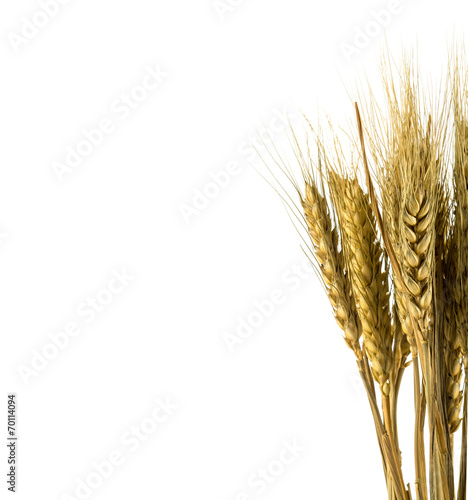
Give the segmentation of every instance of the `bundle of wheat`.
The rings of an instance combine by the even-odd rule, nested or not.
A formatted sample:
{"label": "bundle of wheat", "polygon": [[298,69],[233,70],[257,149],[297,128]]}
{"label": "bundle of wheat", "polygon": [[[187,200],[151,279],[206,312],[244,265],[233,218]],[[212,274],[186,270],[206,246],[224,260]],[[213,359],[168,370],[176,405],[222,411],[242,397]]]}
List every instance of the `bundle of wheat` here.
{"label": "bundle of wheat", "polygon": [[[299,203],[284,191],[283,199],[292,207],[308,238],[306,243],[347,345],[354,353],[370,404],[382,458],[389,499],[407,500],[412,498],[411,487],[404,482],[397,419],[397,405],[400,386],[407,367],[412,363],[414,396],[414,418],[415,493],[417,499],[466,499],[467,452],[468,294],[468,75],[463,72],[459,57],[455,57],[449,68],[449,78],[438,104],[423,97],[411,62],[403,62],[396,79],[390,71],[384,73],[384,89],[387,105],[381,109],[374,97],[355,104],[356,125],[352,143],[359,159],[348,158],[335,134],[330,148],[310,126],[318,151],[318,161],[313,160],[309,146],[302,148],[292,128],[292,143],[302,175],[298,182],[291,166],[273,151],[270,155],[296,189]],[[454,456],[454,434],[461,431],[461,456]],[[454,476],[454,462],[460,460],[458,484]]]}

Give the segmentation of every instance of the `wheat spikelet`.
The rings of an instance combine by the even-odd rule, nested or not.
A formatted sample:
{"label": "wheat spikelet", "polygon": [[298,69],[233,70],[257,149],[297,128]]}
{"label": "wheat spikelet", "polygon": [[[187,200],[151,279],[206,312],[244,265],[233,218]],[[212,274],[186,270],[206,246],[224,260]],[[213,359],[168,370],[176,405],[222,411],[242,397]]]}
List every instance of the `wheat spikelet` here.
{"label": "wheat spikelet", "polygon": [[451,260],[456,274],[452,278],[454,282],[454,295],[457,306],[456,313],[457,317],[458,329],[463,355],[468,358],[468,306],[467,302],[468,298],[468,181],[468,128],[463,119],[456,115],[454,178],[454,189],[455,209],[454,232],[455,257]]}
{"label": "wheat spikelet", "polygon": [[383,252],[377,237],[375,218],[368,199],[359,184],[357,178],[349,179],[330,171],[330,184],[334,194],[334,200],[338,215],[339,226],[343,237],[343,246],[347,269],[351,279],[353,293],[360,322],[362,329],[363,345],[372,366],[372,374],[386,396],[390,393],[389,380],[392,367],[392,334],[390,324],[388,282],[388,277],[386,271],[383,267]]}
{"label": "wheat spikelet", "polygon": [[452,230],[447,269],[447,299],[445,305],[446,350],[445,354],[447,370],[447,386],[446,386],[448,405],[447,411],[451,432],[455,432],[461,423],[460,414],[463,396],[462,385],[462,360],[465,364],[465,370],[468,363],[468,340],[467,336],[468,318],[468,207],[468,128],[462,114],[460,96],[456,93],[461,90],[455,86],[455,146],[453,179],[454,183],[454,221]]}
{"label": "wheat spikelet", "polygon": [[417,344],[415,335],[420,334],[420,340],[426,342],[431,318],[432,288],[434,265],[435,233],[435,215],[437,207],[437,195],[438,167],[430,117],[426,131],[421,125],[415,92],[408,74],[403,84],[401,109],[392,111],[392,121],[393,133],[389,148],[390,154],[382,170],[380,181],[383,193],[382,200],[384,218],[389,236],[401,267],[402,283],[399,279],[394,280],[396,292],[395,296],[402,328],[408,338],[414,356],[417,356]]}
{"label": "wheat spikelet", "polygon": [[392,338],[394,339],[393,354],[394,367],[395,373],[400,369],[404,369],[408,357],[411,351],[411,347],[407,335],[403,331],[401,327],[400,317],[399,316],[396,301],[393,306],[393,311],[392,316],[393,320],[392,327]]}
{"label": "wheat spikelet", "polygon": [[341,254],[338,249],[338,234],[333,226],[326,200],[319,192],[316,185],[311,179],[305,182],[305,194],[301,202],[304,212],[310,237],[312,241],[315,255],[332,308],[337,322],[344,333],[346,343],[360,359],[362,355],[359,343],[359,331],[356,321],[356,313],[354,300],[350,289],[350,285],[345,275]]}
{"label": "wheat spikelet", "polygon": [[[395,136],[392,153],[385,159],[384,166],[380,172],[380,181],[382,188],[382,212],[385,228],[388,235],[398,261],[401,264],[404,258],[402,241],[403,237],[401,224],[402,214],[404,207],[401,202],[401,196],[403,185],[401,166],[402,161],[412,161],[408,159],[403,160],[404,156],[409,157],[408,152],[402,147],[401,136],[409,134],[409,130],[398,130]],[[408,304],[406,300],[406,287],[399,279],[393,279],[396,310],[401,327],[409,347],[414,357],[417,356],[417,347],[411,320],[408,309]],[[403,124],[400,128],[404,128]]]}
{"label": "wheat spikelet", "polygon": [[[456,278],[458,271],[457,257],[458,247],[453,231],[447,238],[445,245],[443,259],[445,264],[444,269],[444,285],[442,298],[443,302],[442,312],[443,316],[441,327],[443,331],[444,343],[445,387],[447,406],[447,420],[451,435],[457,431],[461,422],[460,413],[463,396],[462,385],[462,377],[463,369],[462,338],[459,323],[459,314],[460,308],[456,298],[460,293]],[[438,216],[442,221],[448,216],[439,210]]]}
{"label": "wheat spikelet", "polygon": [[462,370],[462,355],[456,323],[453,304],[446,304],[444,311],[444,319],[443,328],[445,341],[444,354],[444,358],[446,370],[446,388],[445,388],[447,400],[447,416],[450,433],[452,434],[457,431],[461,422],[460,415],[461,404],[463,397],[463,391],[461,390]]}
{"label": "wheat spikelet", "polygon": [[439,305],[438,314],[442,315],[438,325],[441,331],[443,350],[443,377],[446,400],[446,417],[450,435],[454,434],[458,429],[461,423],[460,412],[463,395],[461,384],[462,378],[462,359],[461,340],[457,323],[457,305],[454,300],[453,289],[453,283],[456,283],[456,262],[457,247],[453,232],[453,227],[450,226],[451,214],[449,203],[449,195],[447,191],[444,177],[438,185],[438,203],[435,222],[436,234],[435,256],[436,262],[436,273],[440,274],[437,284],[437,298]]}
{"label": "wheat spikelet", "polygon": [[419,186],[406,195],[403,214],[401,220],[401,241],[402,267],[404,282],[406,289],[405,295],[408,300],[408,313],[417,323],[423,340],[427,341],[431,313],[432,295],[432,273],[434,262],[434,199],[428,191],[423,186]]}

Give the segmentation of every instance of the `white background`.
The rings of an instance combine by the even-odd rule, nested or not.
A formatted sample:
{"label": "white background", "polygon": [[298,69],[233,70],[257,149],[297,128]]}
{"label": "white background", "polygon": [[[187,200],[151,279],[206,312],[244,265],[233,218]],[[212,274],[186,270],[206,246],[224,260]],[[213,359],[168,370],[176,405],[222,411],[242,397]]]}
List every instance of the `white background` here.
{"label": "white background", "polygon": [[[93,499],[238,500],[264,499],[386,498],[382,468],[367,401],[360,385],[352,353],[346,348],[319,283],[307,268],[298,237],[278,196],[254,170],[262,165],[248,144],[265,124],[275,143],[286,148],[284,118],[287,113],[301,131],[300,109],[316,122],[318,108],[326,110],[337,123],[353,119],[352,101],[347,93],[366,74],[378,86],[376,70],[384,40],[397,58],[402,48],[418,45],[421,65],[438,75],[444,67],[453,34],[463,35],[467,25],[464,2],[372,1],[228,0],[215,3],[210,0],[69,0],[44,17],[40,1],[17,0],[0,4],[1,45],[0,112],[0,312],[2,384],[0,418],[6,436],[7,393],[17,392],[19,447],[17,498],[45,500],[78,498],[76,487],[93,476],[93,462],[104,462],[114,450],[122,453],[123,463],[86,496]],[[53,167],[105,118],[114,127],[83,161],[59,180]],[[222,335],[235,331],[270,294],[284,299],[231,353]],[[158,398],[179,407],[132,451],[120,438],[134,426],[146,425]],[[411,393],[404,388],[401,423],[406,482],[413,482]],[[167,75],[127,116],[115,107],[144,81],[148,65]],[[76,322],[81,332],[33,374],[20,375],[45,348],[54,355],[50,334],[62,333],[69,322]],[[121,293],[105,293],[113,273],[124,270],[132,279]],[[112,301],[87,323],[83,303],[95,296]],[[301,449],[281,470],[279,463],[285,440]],[[220,189],[213,188],[211,175],[227,169],[237,169]],[[182,216],[204,190],[212,196],[198,212]],[[383,35],[373,16],[394,6]],[[1,491],[6,493],[6,437],[1,456]],[[267,485],[257,479],[267,466],[278,474]],[[344,56],[343,44],[356,47],[350,59]],[[360,29],[372,33],[354,46]],[[46,25],[35,30],[26,24],[32,20]]]}

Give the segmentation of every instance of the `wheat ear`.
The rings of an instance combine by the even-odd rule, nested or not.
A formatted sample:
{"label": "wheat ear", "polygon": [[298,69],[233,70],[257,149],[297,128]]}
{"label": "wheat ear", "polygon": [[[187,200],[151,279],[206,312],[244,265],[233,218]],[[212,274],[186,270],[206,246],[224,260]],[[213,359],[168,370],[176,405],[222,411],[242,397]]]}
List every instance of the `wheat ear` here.
{"label": "wheat ear", "polygon": [[362,357],[359,341],[360,334],[357,323],[355,302],[351,292],[350,285],[345,275],[342,255],[338,248],[338,235],[336,230],[333,226],[329,208],[325,197],[321,195],[314,181],[309,179],[305,184],[305,192],[304,197],[301,201],[316,260],[337,322],[344,333],[344,337],[347,344],[355,353],[358,358]]}
{"label": "wheat ear", "polygon": [[370,361],[373,377],[380,386],[383,394],[388,396],[390,391],[389,381],[392,368],[392,335],[390,323],[388,279],[387,273],[383,266],[383,251],[377,236],[375,218],[367,196],[360,186],[357,178],[340,177],[337,173],[330,171],[330,183],[334,198],[334,205],[337,210],[340,229],[343,236],[343,248],[346,265],[351,280],[353,293],[360,322],[362,327],[363,345]]}

